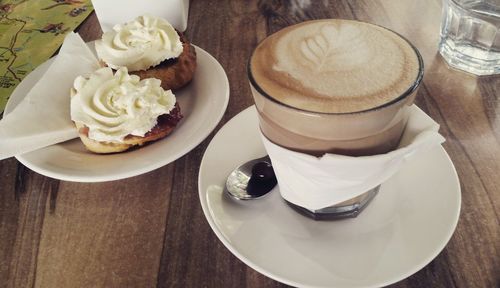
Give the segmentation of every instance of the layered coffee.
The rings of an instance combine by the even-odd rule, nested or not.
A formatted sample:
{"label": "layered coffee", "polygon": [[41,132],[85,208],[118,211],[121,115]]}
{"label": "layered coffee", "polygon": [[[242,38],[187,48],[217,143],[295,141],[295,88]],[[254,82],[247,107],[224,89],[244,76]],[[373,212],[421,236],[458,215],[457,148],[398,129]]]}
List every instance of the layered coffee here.
{"label": "layered coffee", "polygon": [[396,147],[403,132],[407,116],[406,110],[412,103],[423,73],[422,60],[418,53],[410,43],[397,34],[380,26],[356,21],[336,19],[329,19],[304,22],[281,30],[267,38],[257,46],[249,62],[249,76],[254,97],[259,114],[261,129],[264,135],[273,142],[289,149],[319,155],[330,152],[348,155],[370,155],[388,152]]}

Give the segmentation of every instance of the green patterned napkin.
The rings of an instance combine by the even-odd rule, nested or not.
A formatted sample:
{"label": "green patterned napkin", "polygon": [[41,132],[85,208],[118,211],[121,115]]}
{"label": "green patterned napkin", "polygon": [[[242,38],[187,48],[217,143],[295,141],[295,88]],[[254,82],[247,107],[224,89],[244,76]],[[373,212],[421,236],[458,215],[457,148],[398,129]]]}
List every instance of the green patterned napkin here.
{"label": "green patterned napkin", "polygon": [[14,89],[22,80],[29,73],[52,56],[62,43],[67,33],[74,30],[93,10],[91,0],[0,0],[0,114],[2,113],[9,98]]}

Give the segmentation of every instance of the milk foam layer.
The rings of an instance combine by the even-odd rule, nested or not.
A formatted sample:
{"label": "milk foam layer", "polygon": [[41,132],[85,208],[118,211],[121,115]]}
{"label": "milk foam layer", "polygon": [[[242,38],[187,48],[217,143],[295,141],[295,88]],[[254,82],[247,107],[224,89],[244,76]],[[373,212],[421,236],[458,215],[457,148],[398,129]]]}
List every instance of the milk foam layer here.
{"label": "milk foam layer", "polygon": [[344,113],[362,111],[383,105],[401,96],[413,85],[418,77],[420,66],[417,54],[409,43],[395,33],[379,26],[350,20],[329,19],[306,22],[285,28],[267,38],[256,48],[250,63],[252,76],[258,86],[269,96],[290,106],[310,111],[329,113]]}

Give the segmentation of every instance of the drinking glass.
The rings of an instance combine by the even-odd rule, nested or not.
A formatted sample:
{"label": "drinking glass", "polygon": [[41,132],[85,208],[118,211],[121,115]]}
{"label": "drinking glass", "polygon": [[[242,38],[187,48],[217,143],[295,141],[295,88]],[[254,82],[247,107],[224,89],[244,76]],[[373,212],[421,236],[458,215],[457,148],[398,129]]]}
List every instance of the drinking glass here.
{"label": "drinking glass", "polygon": [[477,75],[485,75],[500,74],[500,0],[443,0],[443,17],[441,25],[441,38],[439,46],[440,53],[448,64],[452,67]]}

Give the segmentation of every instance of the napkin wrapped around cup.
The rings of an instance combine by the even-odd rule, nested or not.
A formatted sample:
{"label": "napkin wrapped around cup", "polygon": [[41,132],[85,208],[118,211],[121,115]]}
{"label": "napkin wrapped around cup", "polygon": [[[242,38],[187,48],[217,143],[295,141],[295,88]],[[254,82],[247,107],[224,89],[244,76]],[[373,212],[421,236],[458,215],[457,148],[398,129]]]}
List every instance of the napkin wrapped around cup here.
{"label": "napkin wrapped around cup", "polygon": [[0,160],[39,149],[54,144],[62,142],[78,137],[78,133],[70,116],[70,90],[73,86],[74,79],[78,76],[86,76],[99,68],[98,60],[78,34],[69,33],[65,39],[58,55],[45,73],[18,105],[0,121]]}
{"label": "napkin wrapped around cup", "polygon": [[109,31],[117,24],[122,24],[130,21],[138,16],[148,14],[166,19],[175,28],[180,32],[184,32],[187,26],[188,13],[189,7],[189,0],[149,0],[145,1],[141,0],[122,0],[118,1],[102,0],[92,0],[92,3],[102,29],[105,32]]}
{"label": "napkin wrapped around cup", "polygon": [[354,157],[335,154],[328,154],[318,157],[289,150],[275,144],[262,135],[265,148],[271,159],[278,182],[280,192],[283,198],[292,203],[310,210],[317,210],[338,204],[362,194],[386,181],[398,171],[404,163],[419,154],[444,142],[444,138],[438,133],[439,125],[415,105],[412,105],[407,125],[398,148],[388,153],[369,156]]}

